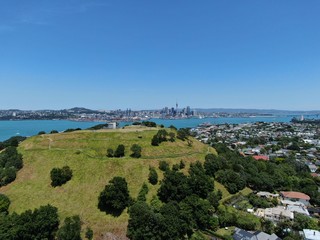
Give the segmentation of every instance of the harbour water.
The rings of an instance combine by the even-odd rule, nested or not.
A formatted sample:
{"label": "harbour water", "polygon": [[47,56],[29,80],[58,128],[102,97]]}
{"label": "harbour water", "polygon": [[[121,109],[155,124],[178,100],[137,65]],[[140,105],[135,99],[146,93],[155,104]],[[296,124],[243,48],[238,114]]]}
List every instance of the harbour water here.
{"label": "harbour water", "polygon": [[[30,136],[38,134],[39,131],[44,131],[48,133],[53,130],[63,131],[69,128],[78,128],[85,129],[101,123],[103,122],[82,122],[62,120],[22,120],[20,121],[0,121],[0,141],[5,140],[13,136]],[[166,127],[172,125],[178,128],[197,127],[199,124],[204,123],[221,124],[225,123],[234,124],[256,122],[260,121],[267,122],[289,122],[295,116],[283,116],[261,117],[235,118],[205,118],[175,119],[150,119],[158,124],[162,124]],[[122,127],[132,122],[120,122],[118,127]]]}

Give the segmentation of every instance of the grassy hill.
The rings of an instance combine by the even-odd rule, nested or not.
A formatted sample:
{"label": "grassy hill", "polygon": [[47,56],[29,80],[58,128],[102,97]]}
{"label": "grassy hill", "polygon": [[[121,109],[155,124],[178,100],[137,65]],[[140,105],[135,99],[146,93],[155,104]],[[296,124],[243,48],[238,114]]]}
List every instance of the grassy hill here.
{"label": "grassy hill", "polygon": [[[199,160],[203,161],[208,151],[215,153],[215,150],[193,139],[192,146],[188,146],[186,141],[165,142],[156,147],[150,145],[152,137],[159,130],[143,127],[126,127],[128,128],[115,130],[81,131],[66,133],[41,135],[32,137],[21,143],[18,150],[23,154],[24,166],[18,173],[17,179],[10,185],[0,188],[0,192],[6,194],[11,200],[10,212],[20,213],[28,209],[33,209],[43,205],[50,204],[58,208],[61,220],[68,216],[79,214],[83,223],[82,230],[88,226],[92,228],[96,237],[108,232],[112,233],[118,236],[125,236],[128,217],[127,210],[121,216],[116,218],[99,211],[97,207],[99,194],[110,179],[116,176],[126,177],[131,197],[136,198],[140,188],[144,182],[148,182],[149,166],[153,166],[157,168],[160,180],[162,175],[158,168],[158,161],[167,160],[171,165],[184,160],[187,164]],[[73,178],[63,186],[54,188],[50,184],[50,172],[52,168],[65,166],[67,164],[73,171]],[[106,157],[107,148],[115,148],[120,144],[124,144],[126,149],[126,157],[119,159]],[[142,148],[142,156],[139,160],[130,157],[130,146],[135,143],[139,144]],[[149,192],[147,197],[149,201],[156,193],[159,186],[153,186],[148,183]]]}

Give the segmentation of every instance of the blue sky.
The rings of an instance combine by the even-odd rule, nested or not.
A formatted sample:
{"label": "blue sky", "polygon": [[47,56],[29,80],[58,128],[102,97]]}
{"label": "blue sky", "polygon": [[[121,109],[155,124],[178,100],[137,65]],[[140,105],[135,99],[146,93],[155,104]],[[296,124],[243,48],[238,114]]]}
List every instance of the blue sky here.
{"label": "blue sky", "polygon": [[199,1],[181,0],[142,1],[76,0],[2,0],[0,6],[0,109],[16,108],[23,109],[59,109],[80,106],[96,109],[154,109],[174,106],[177,100],[181,107],[186,106],[208,108],[247,108],[301,110],[320,110],[320,1],[316,0],[301,1],[291,0],[282,1],[276,0],[260,1],[254,0],[234,1],[203,0]]}

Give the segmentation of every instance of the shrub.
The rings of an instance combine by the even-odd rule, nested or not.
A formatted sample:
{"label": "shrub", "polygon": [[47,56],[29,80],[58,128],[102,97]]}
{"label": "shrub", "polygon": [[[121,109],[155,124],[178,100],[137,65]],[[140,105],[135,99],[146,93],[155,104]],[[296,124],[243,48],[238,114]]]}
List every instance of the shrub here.
{"label": "shrub", "polygon": [[10,205],[10,200],[6,195],[2,194],[0,194],[0,213],[4,213],[6,214],[8,213],[8,209]]}
{"label": "shrub", "polygon": [[140,146],[137,144],[133,144],[131,147],[132,154],[130,156],[135,158],[139,158],[141,157],[141,153],[142,149],[141,146]]}
{"label": "shrub", "polygon": [[50,173],[51,181],[52,181],[51,184],[53,187],[60,186],[69,181],[72,177],[72,170],[68,167],[70,166],[65,166],[62,168],[53,168]]}
{"label": "shrub", "polygon": [[78,215],[74,215],[76,216],[68,217],[64,220],[64,223],[58,231],[57,234],[57,239],[60,240],[81,240],[80,232],[81,230],[81,223],[80,218]]}
{"label": "shrub", "polygon": [[114,153],[113,149],[109,148],[107,150],[107,157],[111,157],[109,158],[114,157]]}
{"label": "shrub", "polygon": [[149,174],[148,178],[149,182],[153,185],[156,185],[158,182],[158,175],[155,169],[156,168],[150,167],[149,168]]}
{"label": "shrub", "polygon": [[118,146],[114,154],[114,157],[121,158],[119,157],[124,157],[125,155],[125,146],[122,144],[118,145]]}
{"label": "shrub", "polygon": [[159,169],[163,171],[165,171],[169,170],[169,165],[166,161],[162,160],[159,162]]}

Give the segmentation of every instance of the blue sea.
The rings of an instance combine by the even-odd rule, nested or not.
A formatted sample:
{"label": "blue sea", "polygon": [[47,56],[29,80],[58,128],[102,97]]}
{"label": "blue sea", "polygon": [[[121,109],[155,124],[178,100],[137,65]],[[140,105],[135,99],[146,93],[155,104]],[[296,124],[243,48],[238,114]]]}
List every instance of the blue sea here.
{"label": "blue sea", "polygon": [[[20,121],[0,121],[0,141],[3,141],[13,136],[30,136],[38,134],[38,132],[43,131],[47,133],[53,130],[63,131],[69,128],[78,128],[85,129],[101,123],[103,122],[82,122],[62,120],[22,120]],[[290,122],[293,116],[273,116],[271,117],[259,117],[237,118],[206,118],[198,119],[200,118],[182,119],[150,119],[158,124],[162,124],[166,127],[172,125],[178,128],[196,127],[202,123],[223,124],[225,123],[234,124],[254,122],[262,121],[265,122]],[[118,126],[122,127],[128,124],[131,124],[131,122],[120,122]]]}

